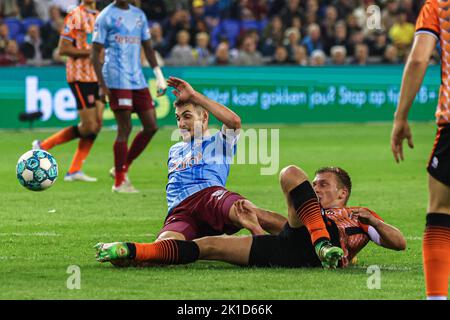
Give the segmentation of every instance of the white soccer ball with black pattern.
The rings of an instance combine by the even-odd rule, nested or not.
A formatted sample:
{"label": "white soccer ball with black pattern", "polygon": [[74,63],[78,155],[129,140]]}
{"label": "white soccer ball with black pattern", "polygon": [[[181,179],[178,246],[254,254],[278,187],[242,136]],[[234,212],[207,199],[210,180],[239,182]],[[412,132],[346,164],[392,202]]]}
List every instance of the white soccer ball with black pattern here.
{"label": "white soccer ball with black pattern", "polygon": [[30,150],[20,157],[16,167],[16,171],[17,177],[21,185],[30,190],[35,191],[41,191],[47,189],[55,183],[58,175],[58,166],[54,157],[49,153],[43,150]]}

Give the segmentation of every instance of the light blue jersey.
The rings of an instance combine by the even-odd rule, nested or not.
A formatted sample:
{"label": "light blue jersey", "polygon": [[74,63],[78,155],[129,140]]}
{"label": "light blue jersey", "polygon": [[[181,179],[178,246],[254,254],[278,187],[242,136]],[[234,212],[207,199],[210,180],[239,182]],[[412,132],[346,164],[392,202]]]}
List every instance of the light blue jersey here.
{"label": "light blue jersey", "polygon": [[236,152],[236,148],[239,135],[232,130],[225,130],[223,129],[214,135],[205,137],[201,140],[194,139],[189,142],[180,142],[172,146],[169,151],[168,168],[168,182],[166,189],[169,214],[180,202],[197,192],[209,187],[216,186],[220,186],[225,187],[233,157]]}
{"label": "light blue jersey", "polygon": [[107,87],[111,89],[124,89],[129,90],[142,89],[148,87],[142,71],[141,60],[141,42],[151,38],[148,26],[148,21],[143,11],[135,6],[129,5],[129,9],[125,10],[119,8],[113,4],[106,7],[99,15],[96,20],[93,38],[93,42],[95,42],[103,45],[105,49],[105,61],[103,67],[103,74]]}

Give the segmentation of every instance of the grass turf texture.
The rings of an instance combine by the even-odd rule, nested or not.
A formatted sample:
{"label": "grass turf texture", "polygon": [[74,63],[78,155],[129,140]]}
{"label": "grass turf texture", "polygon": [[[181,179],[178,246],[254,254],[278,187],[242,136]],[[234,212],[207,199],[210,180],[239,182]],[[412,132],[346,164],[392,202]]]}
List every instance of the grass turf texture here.
{"label": "grass turf texture", "polygon": [[[381,215],[386,221],[400,228],[409,241],[406,252],[389,251],[370,243],[359,255],[358,266],[343,270],[299,269],[259,269],[243,268],[218,262],[200,262],[187,266],[141,269],[117,269],[108,264],[99,264],[94,257],[93,245],[100,241],[152,241],[162,225],[166,212],[165,185],[167,177],[166,163],[172,129],[160,130],[148,148],[131,168],[130,176],[135,186],[143,192],[137,195],[111,194],[112,179],[107,174],[113,163],[112,146],[115,134],[109,130],[101,133],[84,168],[86,173],[100,178],[97,183],[66,183],[63,179],[76,146],[75,141],[50,150],[59,163],[59,179],[52,188],[44,192],[30,192],[21,187],[15,177],[15,165],[20,155],[29,149],[32,139],[44,139],[50,132],[8,131],[1,132],[0,185],[2,209],[0,213],[0,299],[424,299],[424,285],[421,256],[421,242],[425,219],[427,196],[427,181],[425,167],[434,140],[435,126],[430,124],[412,124],[415,146],[414,151],[405,150],[406,162],[399,165],[394,162],[389,146],[390,124],[362,125],[358,124],[310,125],[280,128],[280,169],[289,164],[299,165],[312,177],[316,168],[328,165],[341,166],[350,172],[354,186],[349,205],[367,206]],[[242,194],[259,206],[286,214],[286,205],[278,183],[278,175],[260,176],[260,165],[233,165],[227,187]],[[69,265],[78,265],[81,271],[81,290],[68,290],[65,284],[69,276],[66,272]],[[365,270],[371,265],[378,265],[381,269],[381,289],[369,290],[367,286],[368,275]]]}

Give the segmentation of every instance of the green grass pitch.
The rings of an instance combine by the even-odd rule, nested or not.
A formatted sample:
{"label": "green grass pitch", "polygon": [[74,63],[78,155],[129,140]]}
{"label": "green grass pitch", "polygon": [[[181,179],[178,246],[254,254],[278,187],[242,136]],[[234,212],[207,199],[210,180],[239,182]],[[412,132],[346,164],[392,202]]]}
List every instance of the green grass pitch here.
{"label": "green grass pitch", "polygon": [[[427,198],[427,180],[425,166],[434,141],[435,127],[433,123],[416,123],[412,125],[416,149],[405,151],[406,161],[399,165],[395,163],[390,151],[390,124],[348,124],[288,126],[280,128],[280,169],[289,164],[301,165],[311,177],[318,167],[328,165],[342,166],[350,172],[354,186],[349,205],[359,205],[371,207],[388,222],[400,228],[409,241],[406,252],[389,251],[370,243],[359,255],[358,266],[343,270],[281,269],[261,269],[243,268],[218,262],[198,262],[192,265],[142,269],[117,269],[108,264],[99,264],[94,257],[93,245],[100,241],[153,241],[166,215],[165,185],[167,178],[166,163],[172,129],[167,128],[159,131],[151,144],[131,168],[130,177],[141,193],[137,195],[111,194],[112,179],[107,174],[113,163],[112,147],[114,132],[105,130],[100,135],[84,168],[87,173],[100,178],[98,183],[67,183],[62,180],[76,146],[75,142],[56,147],[51,152],[57,159],[60,169],[59,179],[53,187],[45,192],[35,193],[21,188],[15,176],[15,165],[20,155],[29,149],[32,139],[44,139],[51,131],[1,131],[0,182],[1,205],[0,216],[0,299],[421,299],[425,297],[421,255],[421,240],[424,227]],[[264,176],[259,174],[261,165],[232,165],[227,188],[242,194],[259,206],[286,214],[286,206],[278,184],[278,175]],[[381,270],[381,289],[367,289],[367,267],[371,265],[378,265]],[[81,273],[81,289],[69,290],[66,285],[69,275],[66,270],[72,265],[79,266]]]}

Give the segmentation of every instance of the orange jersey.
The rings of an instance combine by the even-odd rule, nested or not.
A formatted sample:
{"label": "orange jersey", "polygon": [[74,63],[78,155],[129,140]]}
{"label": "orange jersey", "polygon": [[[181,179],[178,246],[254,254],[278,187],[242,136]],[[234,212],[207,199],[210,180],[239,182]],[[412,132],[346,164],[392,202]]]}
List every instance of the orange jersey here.
{"label": "orange jersey", "polygon": [[[90,10],[84,7],[84,5],[80,5],[72,10],[65,18],[63,31],[61,33],[61,37],[72,42],[74,47],[81,49],[91,49],[92,45],[92,35],[94,28],[95,20],[98,14],[98,10]],[[97,77],[89,57],[83,58],[76,58],[68,57],[66,65],[66,74],[68,82],[97,82]]]}
{"label": "orange jersey", "polygon": [[342,267],[346,267],[349,263],[357,254],[370,240],[369,233],[369,225],[363,224],[353,215],[353,211],[360,209],[368,210],[374,216],[382,221],[383,221],[377,214],[369,209],[361,207],[347,207],[345,208],[337,208],[323,209],[326,217],[331,220],[336,224],[339,234],[341,246],[344,252],[344,256],[342,259]]}
{"label": "orange jersey", "polygon": [[422,8],[416,23],[416,34],[421,34],[426,33],[435,37],[440,42],[442,50],[441,57],[441,84],[437,109],[436,114],[437,123],[439,126],[449,124],[450,122],[450,58],[450,11],[448,10],[450,6],[450,1],[446,0],[427,0]]}

